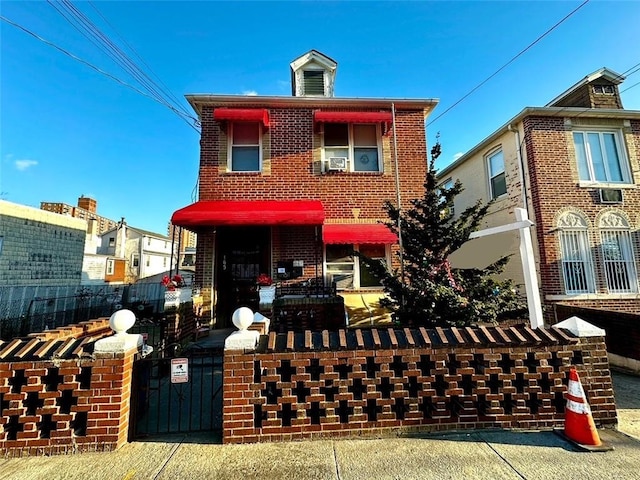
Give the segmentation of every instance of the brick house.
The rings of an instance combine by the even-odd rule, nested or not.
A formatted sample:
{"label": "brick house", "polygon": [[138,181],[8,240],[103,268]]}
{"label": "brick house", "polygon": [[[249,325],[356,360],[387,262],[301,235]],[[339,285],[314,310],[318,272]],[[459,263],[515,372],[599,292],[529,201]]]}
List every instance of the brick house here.
{"label": "brick house", "polygon": [[[625,78],[609,69],[603,68],[587,76],[543,107],[527,107],[456,161],[439,172],[439,178],[445,184],[459,179],[466,190],[456,198],[455,210],[459,211],[479,199],[495,201],[486,220],[488,227],[514,222],[514,207],[526,208],[535,226],[532,231],[546,321],[554,319],[554,303],[560,302],[582,307],[607,309],[612,311],[640,313],[637,266],[639,257],[640,193],[636,186],[640,183],[640,111],[623,110],[618,87]],[[514,254],[504,275],[522,283],[518,233],[505,233],[471,241],[451,258],[455,266],[480,266],[506,253]]]}
{"label": "brick house", "polygon": [[216,319],[216,325],[225,325],[235,307],[250,303],[258,275],[265,273],[282,283],[316,278],[318,282],[335,283],[339,292],[381,291],[379,282],[360,266],[352,253],[354,249],[392,261],[391,252],[398,240],[378,221],[386,219],[382,206],[385,199],[408,206],[408,200],[422,196],[427,157],[425,119],[438,102],[434,99],[342,98],[334,96],[337,62],[313,49],[291,63],[292,96],[186,95],[202,124],[198,201],[173,213],[172,224],[197,232],[196,283],[201,286],[205,305]]}

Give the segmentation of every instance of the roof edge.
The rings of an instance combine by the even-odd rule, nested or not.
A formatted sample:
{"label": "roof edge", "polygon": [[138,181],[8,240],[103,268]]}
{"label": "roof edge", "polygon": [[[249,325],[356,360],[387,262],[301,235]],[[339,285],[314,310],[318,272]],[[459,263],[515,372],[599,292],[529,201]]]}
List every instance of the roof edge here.
{"label": "roof edge", "polygon": [[202,106],[207,104],[221,107],[226,106],[244,106],[248,105],[270,107],[306,107],[310,108],[360,106],[361,107],[390,108],[392,103],[398,108],[413,109],[421,109],[425,111],[425,116],[432,111],[439,102],[438,98],[416,99],[403,98],[329,97],[309,97],[226,95],[196,94],[188,94],[184,96],[196,113],[200,116],[202,112]]}
{"label": "roof edge", "polygon": [[465,162],[488,144],[492,142],[509,130],[511,125],[521,122],[526,116],[566,117],[570,118],[575,117],[602,118],[627,118],[640,120],[640,110],[608,109],[585,109],[581,107],[526,107],[489,135],[466,152],[459,158],[439,171],[438,177],[444,176]]}

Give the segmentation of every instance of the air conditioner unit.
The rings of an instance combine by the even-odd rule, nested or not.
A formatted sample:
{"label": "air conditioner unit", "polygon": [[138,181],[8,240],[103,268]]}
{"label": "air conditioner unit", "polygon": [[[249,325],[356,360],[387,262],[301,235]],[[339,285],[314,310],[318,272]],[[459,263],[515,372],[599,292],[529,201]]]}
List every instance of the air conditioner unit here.
{"label": "air conditioner unit", "polygon": [[600,201],[602,203],[623,203],[623,195],[621,189],[599,189]]}
{"label": "air conditioner unit", "polygon": [[346,171],[347,167],[347,157],[330,157],[327,161],[327,167],[326,165],[328,171]]}

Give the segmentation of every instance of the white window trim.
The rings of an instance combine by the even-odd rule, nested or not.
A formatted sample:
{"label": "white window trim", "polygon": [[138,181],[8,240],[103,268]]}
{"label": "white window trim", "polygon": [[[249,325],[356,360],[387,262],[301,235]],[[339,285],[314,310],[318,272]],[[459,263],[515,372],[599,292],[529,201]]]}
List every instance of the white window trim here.
{"label": "white window trim", "polygon": [[[620,129],[612,128],[582,128],[575,128],[571,130],[571,139],[574,150],[574,159],[580,187],[593,187],[595,186],[603,188],[619,188],[623,186],[635,187],[630,169],[629,161],[626,152],[626,148],[623,148],[624,142],[624,136]],[[596,133],[601,134],[606,133],[610,133],[614,134],[616,150],[617,152],[623,179],[622,181],[602,181],[594,180],[595,175],[594,172],[588,142],[585,142],[585,150],[587,157],[587,166],[590,178],[589,180],[580,179],[580,173],[578,169],[578,160],[574,137],[574,133],[580,133],[584,134],[591,133]],[[605,170],[607,164],[605,162]]]}
{"label": "white window trim", "polygon": [[[494,196],[493,188],[492,183],[492,179],[500,174],[504,174],[505,178],[505,186],[506,184],[506,166],[504,156],[504,152],[501,145],[489,151],[485,156],[485,167],[487,174],[488,183],[489,199],[493,200],[497,200],[506,197],[508,192],[508,186],[506,189],[505,193],[497,196]],[[491,176],[491,158],[502,152],[502,157],[503,163],[502,168],[502,172],[497,175]]]}
{"label": "white window trim", "polygon": [[[327,148],[332,149],[337,149],[339,148],[348,150],[347,167],[346,171],[350,173],[367,173],[371,174],[382,173],[384,170],[384,164],[382,146],[382,135],[381,124],[379,123],[374,124],[376,129],[376,139],[377,145],[365,146],[361,145],[357,148],[377,148],[378,154],[378,171],[355,170],[354,140],[353,125],[372,125],[370,124],[348,123],[348,137],[349,145],[337,146],[325,146],[324,141],[324,122],[323,124],[321,135],[322,139],[322,171],[327,172],[328,159],[335,155],[327,155]],[[331,123],[338,123],[336,122],[328,122]]]}
{"label": "white window trim", "polygon": [[[343,291],[357,290],[360,291],[379,291],[384,287],[382,286],[360,287],[360,271],[359,258],[354,255],[353,267],[353,286],[350,288],[338,288],[338,290]],[[388,244],[384,244],[385,250],[385,261],[387,266],[391,265],[391,245]],[[331,244],[325,244],[323,251],[323,272],[329,273],[328,271],[326,253],[326,247]],[[358,252],[360,248],[360,244],[351,244],[355,252]]]}
{"label": "white window trim", "polygon": [[113,259],[107,259],[106,270],[106,275],[112,276],[113,274],[114,276],[115,268],[115,260]]}
{"label": "white window trim", "polygon": [[[250,173],[248,174],[262,172],[263,166],[263,125],[259,122],[229,122],[228,126],[227,145],[227,172],[237,174]],[[259,155],[258,170],[245,170],[239,171],[233,170],[232,156],[233,152],[233,129],[236,123],[258,123],[258,149]],[[243,145],[247,147],[251,145]]]}

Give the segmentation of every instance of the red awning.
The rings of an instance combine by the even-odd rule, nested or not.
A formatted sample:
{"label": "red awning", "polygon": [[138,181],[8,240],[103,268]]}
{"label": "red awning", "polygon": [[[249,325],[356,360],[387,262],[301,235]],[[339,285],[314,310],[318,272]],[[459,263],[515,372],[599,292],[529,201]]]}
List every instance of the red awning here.
{"label": "red awning", "polygon": [[189,228],[226,225],[321,225],[324,220],[324,209],[321,201],[200,201],[176,211],[172,216],[171,222],[175,225]]}
{"label": "red awning", "polygon": [[397,237],[384,224],[325,224],[323,227],[323,242],[326,244],[389,244],[398,242]]}
{"label": "red awning", "polygon": [[269,113],[267,109],[251,109],[229,108],[216,108],[213,114],[214,120],[218,121],[222,120],[241,121],[255,121],[262,122],[264,126],[269,126]]}
{"label": "red awning", "polygon": [[391,123],[393,119],[391,112],[381,112],[355,111],[345,112],[323,111],[314,111],[314,122],[321,122],[352,123]]}

